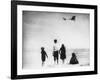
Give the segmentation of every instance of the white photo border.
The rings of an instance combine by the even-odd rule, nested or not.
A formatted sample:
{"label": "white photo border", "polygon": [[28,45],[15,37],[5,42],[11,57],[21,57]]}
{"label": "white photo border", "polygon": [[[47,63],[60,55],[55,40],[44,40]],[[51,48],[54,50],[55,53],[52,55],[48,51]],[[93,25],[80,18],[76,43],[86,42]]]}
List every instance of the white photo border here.
{"label": "white photo border", "polygon": [[[93,72],[94,68],[94,10],[90,9],[92,10],[88,9],[84,9],[68,8],[64,8],[52,7],[36,6],[32,6],[18,5],[17,8],[18,6],[17,13],[18,11],[17,15],[18,13],[17,21],[18,19],[17,23],[18,22],[17,30],[18,28],[17,32],[18,30],[17,34],[18,33],[17,35],[18,39],[17,37],[18,44],[18,48],[17,46],[18,52],[17,50],[18,54],[17,56],[18,64],[17,62],[18,75],[29,74],[39,74],[48,73],[52,73],[67,72],[71,72],[86,71],[90,71],[92,70]],[[68,69],[64,68],[59,68],[59,70],[57,69],[41,69],[43,70],[39,69],[30,69],[32,70],[28,69],[22,69],[22,12],[24,11],[43,11],[47,12],[45,11],[54,12],[58,12],[73,13],[78,13],[89,14],[90,16],[90,54],[91,52],[90,57],[90,66],[78,67],[76,70],[76,67],[72,68],[66,68]]]}

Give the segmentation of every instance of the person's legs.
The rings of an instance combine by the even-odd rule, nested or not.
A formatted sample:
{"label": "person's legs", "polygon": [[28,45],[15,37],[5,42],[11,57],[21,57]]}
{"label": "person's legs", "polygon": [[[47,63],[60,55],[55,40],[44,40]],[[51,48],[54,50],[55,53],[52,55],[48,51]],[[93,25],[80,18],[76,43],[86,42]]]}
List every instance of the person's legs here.
{"label": "person's legs", "polygon": [[58,63],[58,55],[57,57],[57,65]]}
{"label": "person's legs", "polygon": [[56,63],[56,57],[54,55],[54,63]]}
{"label": "person's legs", "polygon": [[62,62],[64,65],[64,61],[65,61],[63,58]]}
{"label": "person's legs", "polygon": [[54,51],[54,64],[56,64],[56,51]]}
{"label": "person's legs", "polygon": [[58,50],[57,53],[57,65],[59,63],[59,59]]}
{"label": "person's legs", "polygon": [[42,65],[43,67],[44,63],[42,60]]}
{"label": "person's legs", "polygon": [[58,51],[55,51],[54,59],[54,63],[57,64],[58,64]]}

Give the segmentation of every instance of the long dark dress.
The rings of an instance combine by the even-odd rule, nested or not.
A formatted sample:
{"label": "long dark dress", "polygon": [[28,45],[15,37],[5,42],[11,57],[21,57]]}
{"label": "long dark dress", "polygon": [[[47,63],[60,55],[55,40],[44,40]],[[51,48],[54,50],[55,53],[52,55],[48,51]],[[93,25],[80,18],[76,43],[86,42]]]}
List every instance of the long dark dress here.
{"label": "long dark dress", "polygon": [[72,56],[70,60],[70,64],[79,64],[78,60],[75,54],[76,53],[72,53]]}
{"label": "long dark dress", "polygon": [[66,60],[66,50],[64,46],[63,45],[60,49],[60,59],[64,60],[65,58]]}

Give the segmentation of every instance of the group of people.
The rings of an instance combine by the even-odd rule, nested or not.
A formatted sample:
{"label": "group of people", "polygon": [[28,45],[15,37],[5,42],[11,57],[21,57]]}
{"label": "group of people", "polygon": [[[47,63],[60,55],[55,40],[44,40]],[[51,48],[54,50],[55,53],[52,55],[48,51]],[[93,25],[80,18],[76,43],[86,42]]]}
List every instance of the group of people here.
{"label": "group of people", "polygon": [[[66,58],[66,49],[63,43],[60,48],[58,48],[57,39],[54,40],[53,53],[54,63],[57,64],[59,63],[58,59],[59,61],[59,57],[60,55],[60,59],[62,60],[62,63],[64,63]],[[41,47],[41,54],[42,66],[44,65],[46,58],[48,58],[48,56],[46,52],[44,47]],[[78,64],[79,63],[77,59],[76,55],[73,51],[72,56],[69,63],[72,64]]]}

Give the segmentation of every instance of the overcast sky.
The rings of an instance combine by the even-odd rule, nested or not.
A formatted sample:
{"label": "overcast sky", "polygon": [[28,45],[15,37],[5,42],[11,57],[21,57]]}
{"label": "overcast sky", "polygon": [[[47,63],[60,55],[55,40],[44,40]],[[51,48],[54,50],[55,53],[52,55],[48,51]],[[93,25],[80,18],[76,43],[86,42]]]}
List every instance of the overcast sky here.
{"label": "overcast sky", "polygon": [[[55,38],[57,38],[59,43],[65,43],[66,46],[69,46],[69,48],[89,48],[89,37],[90,33],[89,28],[89,15],[87,14],[83,14],[61,13],[44,12],[25,11],[23,11],[23,39],[25,43],[28,47],[28,44],[41,45],[43,45],[47,44],[52,43]],[[76,20],[75,21],[67,20],[63,20],[63,16],[64,17],[68,19],[72,17],[72,16],[76,16]]]}

